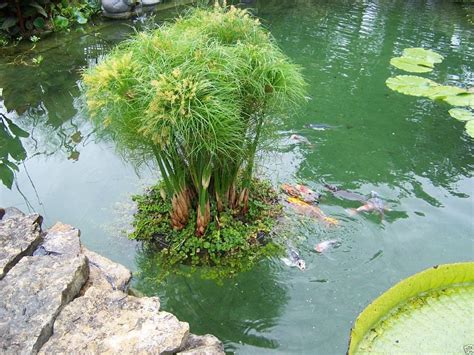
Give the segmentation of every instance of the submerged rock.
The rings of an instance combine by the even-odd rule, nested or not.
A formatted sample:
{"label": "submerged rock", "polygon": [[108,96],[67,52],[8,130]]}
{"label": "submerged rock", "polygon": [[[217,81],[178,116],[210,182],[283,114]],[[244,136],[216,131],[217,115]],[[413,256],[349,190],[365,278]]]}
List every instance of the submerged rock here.
{"label": "submerged rock", "polygon": [[63,307],[77,296],[88,276],[87,259],[83,256],[74,257],[52,256],[25,256],[18,263],[0,282],[0,353],[36,353],[49,338],[53,330],[53,324],[57,316]]}
{"label": "submerged rock", "polygon": [[70,353],[91,353],[130,354],[145,353],[149,354],[172,353],[176,352],[184,346],[189,333],[189,324],[180,321],[170,313],[159,311],[160,307],[159,299],[155,297],[145,298],[139,298],[127,295],[119,291],[108,292],[95,287],[90,287],[84,296],[78,298],[65,307],[55,322],[54,334],[41,350],[39,354]]}
{"label": "submerged rock", "polygon": [[26,216],[18,210],[13,208],[7,208],[2,219],[0,221],[0,280],[4,277],[9,270],[23,257],[32,254],[34,250],[42,240],[41,233],[41,229],[42,217],[37,214]]}

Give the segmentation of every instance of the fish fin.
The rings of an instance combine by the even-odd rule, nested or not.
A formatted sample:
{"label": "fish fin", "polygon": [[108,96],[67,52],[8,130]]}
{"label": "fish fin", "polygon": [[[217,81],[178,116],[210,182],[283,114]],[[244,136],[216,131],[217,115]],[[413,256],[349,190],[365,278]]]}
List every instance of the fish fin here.
{"label": "fish fin", "polygon": [[293,263],[287,258],[281,258],[281,259],[285,265],[289,266],[293,266]]}

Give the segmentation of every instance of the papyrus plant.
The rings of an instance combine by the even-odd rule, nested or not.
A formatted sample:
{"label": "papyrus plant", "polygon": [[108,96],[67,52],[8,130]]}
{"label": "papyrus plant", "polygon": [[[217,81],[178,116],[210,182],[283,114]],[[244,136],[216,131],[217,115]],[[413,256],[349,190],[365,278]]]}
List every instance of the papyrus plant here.
{"label": "papyrus plant", "polygon": [[258,21],[243,10],[216,6],[213,10],[199,9],[153,31],[139,33],[113,50],[100,64],[83,73],[87,102],[91,115],[101,131],[112,136],[126,157],[139,163],[154,158],[167,188],[161,194],[171,202],[171,220],[174,228],[181,229],[187,224],[190,213],[197,211],[196,234],[203,235],[211,218],[211,203],[218,212],[229,208],[243,215],[248,210],[249,188],[257,150],[267,132],[274,127],[274,118],[277,113],[289,109],[304,99],[305,84],[298,67],[282,53],[271,36]]}

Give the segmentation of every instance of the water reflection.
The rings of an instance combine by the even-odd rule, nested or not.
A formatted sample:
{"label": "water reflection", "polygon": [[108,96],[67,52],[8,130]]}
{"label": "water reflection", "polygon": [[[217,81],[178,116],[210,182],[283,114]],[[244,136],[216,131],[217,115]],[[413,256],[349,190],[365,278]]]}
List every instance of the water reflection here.
{"label": "water reflection", "polygon": [[196,274],[191,277],[187,276],[171,276],[167,278],[166,283],[156,284],[159,271],[153,262],[153,258],[141,251],[137,255],[137,262],[138,270],[135,276],[135,287],[147,295],[159,295],[164,309],[173,313],[180,319],[191,319],[199,320],[191,323],[191,331],[198,334],[211,333],[227,342],[226,351],[232,351],[236,349],[232,343],[244,343],[255,348],[274,349],[279,348],[279,341],[268,334],[277,324],[289,300],[287,286],[280,279],[278,275],[279,269],[274,263],[268,261],[259,263],[252,271],[240,274],[232,279],[224,280],[222,286],[211,280],[203,280]]}

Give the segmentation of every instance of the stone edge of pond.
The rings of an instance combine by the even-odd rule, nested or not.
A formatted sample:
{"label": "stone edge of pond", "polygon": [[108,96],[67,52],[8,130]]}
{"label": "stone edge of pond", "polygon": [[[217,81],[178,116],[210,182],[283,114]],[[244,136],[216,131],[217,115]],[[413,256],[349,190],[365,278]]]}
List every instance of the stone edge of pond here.
{"label": "stone edge of pond", "polygon": [[15,208],[0,209],[0,297],[0,352],[43,354],[56,353],[139,353],[224,354],[223,344],[213,335],[198,336],[190,333],[188,323],[179,321],[174,315],[160,310],[159,297],[135,297],[128,291],[132,273],[125,267],[85,248],[81,243],[79,229],[59,222],[44,233],[41,228],[42,218],[37,214],[26,215]]}

